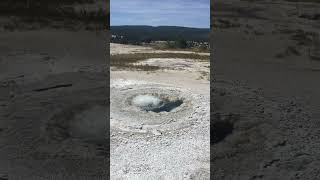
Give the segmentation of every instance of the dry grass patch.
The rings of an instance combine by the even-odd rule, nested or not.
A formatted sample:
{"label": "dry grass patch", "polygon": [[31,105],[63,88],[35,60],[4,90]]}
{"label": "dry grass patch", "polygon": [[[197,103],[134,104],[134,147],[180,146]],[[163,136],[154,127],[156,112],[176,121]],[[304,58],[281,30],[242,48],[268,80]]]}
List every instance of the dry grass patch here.
{"label": "dry grass patch", "polygon": [[155,71],[160,69],[160,67],[158,66],[143,65],[127,64],[123,64],[121,65],[116,65],[115,68],[116,66],[118,70],[125,70],[130,69],[128,70],[144,71]]}
{"label": "dry grass patch", "polygon": [[146,47],[150,47],[157,50],[174,51],[191,51],[197,53],[210,53],[210,48],[197,47],[185,48],[180,48],[168,47],[168,45],[164,44],[152,44],[148,45],[145,45]]}
{"label": "dry grass patch", "polygon": [[154,58],[172,58],[189,59],[193,59],[203,61],[209,61],[210,57],[211,56],[197,54],[195,53],[186,54],[182,53],[137,53],[133,54],[123,54],[111,55],[111,63],[110,61],[111,66],[121,64],[135,63],[140,61],[149,59]]}
{"label": "dry grass patch", "polygon": [[193,53],[189,54],[177,53],[137,53],[133,54],[123,54],[111,55],[110,65],[122,69],[132,69],[146,71],[154,71],[159,69],[161,68],[157,66],[143,65],[138,65],[134,63],[138,63],[137,62],[153,58],[174,58],[189,59],[193,59],[201,61],[209,61],[210,57],[210,56],[205,55],[201,55]]}

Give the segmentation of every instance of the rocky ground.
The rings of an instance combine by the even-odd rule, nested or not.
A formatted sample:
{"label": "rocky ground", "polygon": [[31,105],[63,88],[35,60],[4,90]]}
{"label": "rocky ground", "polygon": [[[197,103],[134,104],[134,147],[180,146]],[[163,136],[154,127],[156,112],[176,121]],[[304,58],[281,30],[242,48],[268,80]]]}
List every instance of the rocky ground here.
{"label": "rocky ground", "polygon": [[[139,71],[131,69],[120,69],[116,67],[111,67],[111,136],[110,168],[112,179],[198,179],[209,178],[210,147],[209,114],[209,104],[210,100],[209,91],[209,61],[204,62],[193,59],[158,58],[154,59],[147,59],[137,62],[141,65],[153,65],[161,68],[154,71]],[[179,98],[184,101],[180,106],[169,112],[146,112],[134,107],[130,102],[135,97],[142,94],[150,94],[162,96],[166,96],[170,98]],[[161,53],[163,52],[144,47],[112,44],[111,45],[111,54],[148,53]],[[177,53],[193,53],[180,51]],[[164,51],[167,53],[172,53],[172,51]]]}
{"label": "rocky ground", "polygon": [[319,12],[320,4],[316,2],[256,1],[247,1],[230,0],[213,2],[211,39],[213,47],[213,51],[211,63],[213,64],[212,76],[212,83],[211,142],[211,179],[274,179],[320,179],[319,158],[319,99],[319,93],[320,87],[318,83],[320,65],[319,61]]}
{"label": "rocky ground", "polygon": [[64,30],[44,30],[9,32],[1,32],[0,39],[0,79],[1,85],[0,112],[0,179],[47,179],[105,179],[108,175],[107,168],[105,131],[107,127],[108,112],[107,101],[108,96],[106,58],[106,40],[107,34],[87,31],[72,32]]}
{"label": "rocky ground", "polygon": [[65,2],[59,1],[42,2],[30,1],[9,1],[5,0],[0,3],[0,89],[0,179],[24,180],[72,179],[104,179],[109,178],[107,153],[106,130],[108,126],[106,119],[109,119],[107,98],[109,93],[107,84],[108,72],[106,57],[108,53],[108,33],[103,30],[109,13],[104,11],[108,4],[104,1],[98,0],[81,2],[77,0]]}
{"label": "rocky ground", "polygon": [[[319,105],[320,95],[320,87],[318,82],[320,69],[319,58],[319,2],[254,1],[227,0],[212,2],[212,45],[213,49],[210,72],[208,62],[189,59],[158,58],[137,62],[143,65],[162,66],[157,71],[141,71],[111,67],[111,150],[111,174],[114,179],[157,179],[208,179],[211,172],[211,179],[273,179],[320,179]],[[0,40],[0,179],[106,179],[108,161],[105,157],[106,148],[103,143],[106,136],[102,130],[106,128],[105,119],[110,115],[103,110],[108,108],[107,101],[108,94],[106,84],[106,34],[93,31],[76,31],[35,27],[19,30],[18,23],[1,29]],[[155,112],[146,113],[132,106],[129,100],[137,94],[150,92],[167,96],[174,95],[185,102],[173,112],[162,112],[163,118],[159,118]],[[116,45],[111,43],[111,54],[158,53],[164,52],[143,47]],[[209,71],[211,75],[211,122],[209,122]],[[209,157],[209,137],[211,137],[210,151],[211,157]],[[137,118],[138,113],[143,114],[143,118]],[[88,123],[87,118],[96,120]],[[208,169],[211,158],[211,171]]]}

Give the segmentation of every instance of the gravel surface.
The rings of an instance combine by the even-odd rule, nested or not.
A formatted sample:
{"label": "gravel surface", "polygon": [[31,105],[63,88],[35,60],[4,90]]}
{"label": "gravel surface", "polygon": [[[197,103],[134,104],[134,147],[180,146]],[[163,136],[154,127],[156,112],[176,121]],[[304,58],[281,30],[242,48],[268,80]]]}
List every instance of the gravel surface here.
{"label": "gravel surface", "polygon": [[252,1],[228,0],[218,0],[213,2],[212,21],[213,29],[211,33],[213,52],[212,60],[213,66],[213,76],[212,103],[213,103],[211,136],[213,140],[211,145],[212,179],[217,180],[233,180],[244,179],[255,180],[262,179],[283,180],[302,179],[307,180],[320,179],[319,159],[319,120],[320,116],[319,111],[319,70],[320,64],[316,57],[319,52],[319,20],[312,18],[318,16],[320,4],[316,2],[268,1],[270,0]]}
{"label": "gravel surface", "polygon": [[105,45],[104,36],[98,35],[94,32],[74,32],[50,30],[40,30],[42,31],[3,32],[0,36],[0,70],[0,91],[1,95],[0,102],[0,175],[6,176],[10,179],[17,180],[78,179],[105,179],[108,175],[107,169],[105,128],[107,128],[108,111],[107,100],[108,93],[106,84]]}
{"label": "gravel surface", "polygon": [[[111,70],[111,108],[111,160],[111,175],[112,179],[209,179],[210,157],[210,131],[209,113],[210,111],[209,80],[201,78],[203,74],[195,69],[198,68],[208,72],[208,63],[190,59],[179,59],[160,58],[156,59],[148,59],[139,63],[144,64],[160,66],[161,70],[149,72]],[[181,100],[183,102],[177,107],[168,112],[165,111],[161,112],[145,111],[131,102],[137,97],[146,95],[153,96],[173,101]],[[127,53],[138,46],[111,45],[111,52],[118,52]],[[181,66],[184,63],[189,67]],[[113,50],[115,47],[120,49]]]}

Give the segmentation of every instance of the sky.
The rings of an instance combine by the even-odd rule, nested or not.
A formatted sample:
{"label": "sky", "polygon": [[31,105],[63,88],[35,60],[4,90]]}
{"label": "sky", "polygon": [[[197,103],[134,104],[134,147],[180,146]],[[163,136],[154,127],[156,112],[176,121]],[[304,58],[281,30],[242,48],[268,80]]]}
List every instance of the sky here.
{"label": "sky", "polygon": [[179,26],[190,27],[205,28],[209,28],[210,24],[210,0],[110,0],[111,26],[120,25],[140,25],[163,26]]}

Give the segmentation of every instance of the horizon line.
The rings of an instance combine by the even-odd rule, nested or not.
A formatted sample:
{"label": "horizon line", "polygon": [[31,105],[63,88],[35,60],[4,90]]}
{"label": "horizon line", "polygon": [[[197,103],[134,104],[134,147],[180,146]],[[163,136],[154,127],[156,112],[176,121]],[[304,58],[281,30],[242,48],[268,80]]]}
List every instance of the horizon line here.
{"label": "horizon line", "polygon": [[177,26],[173,25],[140,25],[142,24],[138,25],[134,25],[130,24],[132,25],[110,25],[110,27],[115,26],[142,26],[157,27],[178,27],[189,28],[204,29],[210,29],[210,25],[209,27],[201,27],[187,26],[183,26],[175,25]]}

